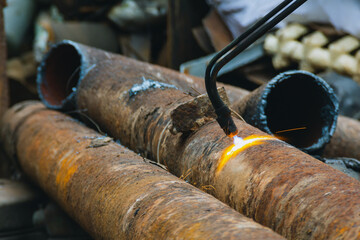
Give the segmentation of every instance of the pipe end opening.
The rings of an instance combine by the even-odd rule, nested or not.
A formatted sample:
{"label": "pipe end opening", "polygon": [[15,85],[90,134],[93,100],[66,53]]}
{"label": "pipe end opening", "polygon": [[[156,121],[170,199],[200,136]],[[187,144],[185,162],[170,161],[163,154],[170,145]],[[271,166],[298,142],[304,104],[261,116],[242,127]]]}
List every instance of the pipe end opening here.
{"label": "pipe end opening", "polygon": [[338,108],[338,102],[334,92],[331,88],[325,81],[313,74],[302,71],[292,71],[281,74],[281,78],[274,79],[269,85],[265,98],[266,106],[264,110],[267,117],[267,125],[271,133],[289,143],[307,152],[312,152],[320,149],[328,143],[335,130],[337,120]]}
{"label": "pipe end opening", "polygon": [[82,60],[82,56],[75,45],[68,41],[63,41],[52,48],[44,59],[39,68],[37,82],[39,95],[41,99],[49,108],[58,109],[63,109],[73,100],[78,83],[81,77]]}

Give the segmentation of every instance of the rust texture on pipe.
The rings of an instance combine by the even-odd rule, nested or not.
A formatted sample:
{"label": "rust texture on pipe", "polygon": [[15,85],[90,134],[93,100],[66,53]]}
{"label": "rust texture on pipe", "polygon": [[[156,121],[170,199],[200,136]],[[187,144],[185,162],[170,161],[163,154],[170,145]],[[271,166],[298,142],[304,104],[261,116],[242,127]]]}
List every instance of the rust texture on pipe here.
{"label": "rust texture on pipe", "polygon": [[[226,90],[233,109],[241,114],[248,123],[270,134],[274,134],[285,141],[297,147],[306,152],[314,154],[319,154],[323,149],[326,143],[328,143],[334,131],[337,118],[338,106],[338,102],[332,89],[320,78],[310,73],[302,71],[294,71],[280,74],[271,81],[249,94],[249,92],[240,88],[224,84],[219,84],[219,86],[224,86]],[[145,63],[123,57],[118,54],[117,58],[123,61],[127,61],[135,65],[139,68],[139,72],[143,77],[171,84],[193,95],[197,95],[197,92],[202,93],[206,93],[204,80],[200,78],[179,73],[175,71],[158,66]],[[77,80],[79,75],[85,75],[87,70],[83,66],[81,74],[79,70],[74,68],[78,63],[71,62],[67,63],[73,67],[63,67],[70,72],[61,73],[67,76],[71,75],[64,90],[51,92],[52,98],[48,98],[46,104],[55,109],[68,109],[73,108],[75,92],[72,94],[72,89],[76,89]],[[97,60],[92,60],[93,65],[77,59],[83,63],[81,64],[91,70],[96,65]],[[64,96],[57,96],[62,92],[69,97],[63,103],[52,99],[59,98],[63,100]],[[64,54],[71,54],[72,50],[63,48]],[[62,86],[49,86],[49,90],[56,89]],[[39,86],[46,87],[46,84],[58,84],[54,81]],[[46,94],[47,91],[40,91],[40,94]],[[104,53],[99,52],[100,55],[106,55],[105,51]],[[48,67],[53,67],[49,62]]]}
{"label": "rust texture on pipe", "polygon": [[343,116],[339,116],[338,123],[334,135],[331,140],[329,144],[325,148],[324,153],[324,157],[334,158],[335,157],[344,157],[355,158],[360,160],[360,125],[359,121],[354,119]]}
{"label": "rust texture on pipe", "polygon": [[[333,133],[337,114],[337,102],[334,98],[334,93],[321,79],[309,73],[300,71],[294,71],[294,73],[309,77],[306,93],[299,91],[294,92],[289,89],[287,98],[296,101],[301,98],[300,107],[290,109],[293,115],[287,111],[288,116],[271,114],[276,119],[282,116],[286,121],[281,121],[281,125],[278,131],[287,130],[293,130],[276,134],[289,143],[301,148],[306,151],[317,154],[316,150],[321,150]],[[130,63],[137,67],[141,76],[151,79],[171,84],[193,95],[200,93],[206,93],[204,82],[202,78],[181,74],[173,70],[127,58],[117,55],[117,58]],[[217,84],[225,87],[232,108],[245,116],[247,122],[271,134],[277,133],[277,130],[271,130],[267,125],[257,124],[261,122],[268,121],[270,117],[266,110],[264,116],[256,118],[248,118],[249,114],[244,114],[244,106],[254,106],[254,103],[246,104],[245,96],[250,95],[246,99],[250,100],[263,96],[264,89],[279,91],[279,82],[299,79],[288,77],[283,77],[290,74],[285,73],[279,75],[268,84],[262,86],[250,94],[247,90],[224,84]],[[77,80],[80,76],[79,70],[72,67],[67,74],[68,80],[66,88],[60,99],[69,94],[66,101],[54,103],[48,99],[46,103],[50,108],[61,109],[72,108],[75,101],[73,90],[76,90]],[[92,70],[100,60],[109,56],[109,53],[97,51],[100,59],[96,59],[93,55],[91,61],[87,63],[83,60],[80,60],[83,66],[81,74],[85,75],[87,71]],[[314,143],[307,147],[303,147],[306,141],[302,141],[298,144],[291,141],[301,134],[305,135],[302,139]],[[284,110],[286,101],[276,101],[275,106],[279,106],[280,110]],[[288,126],[294,122],[299,122],[296,117],[307,123],[303,126],[297,125]],[[49,86],[49,90],[53,89],[62,89],[60,75],[59,86]],[[259,108],[265,109],[267,104],[260,106],[264,102],[255,101]],[[342,157],[342,152],[340,152],[327,157]],[[55,98],[62,91],[49,92]],[[353,155],[349,152],[346,156],[360,159],[359,155]],[[75,54],[74,49],[69,49],[70,53],[65,52],[61,54]],[[297,81],[294,85],[298,90],[302,85]],[[321,112],[321,102],[328,103]],[[308,102],[312,99],[316,99],[317,107],[315,107],[312,102]],[[79,55],[80,58],[87,59],[86,52],[83,52],[84,56]],[[310,93],[319,94],[318,96],[309,96]],[[313,117],[312,108],[318,117]],[[43,91],[39,90],[40,94],[47,94]],[[338,126],[341,125],[342,118],[340,118]],[[322,124],[322,131],[317,127]],[[329,119],[324,119],[324,116],[330,116]],[[338,138],[338,134],[335,134],[334,139]],[[282,94],[280,90],[276,95]],[[51,64],[47,63],[48,69]],[[339,140],[333,140],[330,145],[334,142]],[[330,130],[325,131],[326,127]],[[53,82],[50,84],[58,84]],[[327,105],[329,109],[325,109]],[[59,45],[67,42],[65,41]]]}
{"label": "rust texture on pipe", "polygon": [[[76,87],[78,83],[78,79],[84,76],[90,71],[97,68],[95,67],[100,59],[112,59],[114,55],[104,51],[97,50],[98,58],[94,56],[89,56],[84,52],[80,53],[80,49],[76,47],[81,45],[72,44],[75,42],[65,40],[56,45],[52,49],[52,54],[58,54],[63,59],[67,59],[67,61],[61,63],[64,71],[58,73],[60,76],[52,76],[53,80],[48,82],[39,82],[42,79],[38,79],[38,90],[40,97],[47,100],[44,104],[53,109],[70,109],[74,107],[75,99]],[[166,83],[171,84],[194,96],[206,93],[204,79],[197,77],[180,73],[170,69],[159,66],[141,62],[136,60],[124,57],[120,55],[116,55],[117,59],[122,62],[127,62],[131,66],[137,66],[138,70],[138,75],[146,79],[150,79]],[[225,84],[218,83],[218,87],[225,87],[230,102],[234,102],[238,99],[243,97],[249,92],[240,88]],[[56,64],[60,64],[59,62],[50,60],[42,61],[39,71],[43,70],[45,63],[47,68],[57,68]],[[67,82],[65,86],[63,84],[63,78],[67,78]],[[57,50],[56,46],[61,46],[61,50]],[[77,68],[81,63],[81,69]],[[44,59],[49,59],[46,55]],[[71,56],[77,56],[74,58]]]}
{"label": "rust texture on pipe", "polygon": [[4,0],[0,0],[0,118],[4,114],[8,107],[9,103],[9,93],[8,80],[6,74],[6,62],[7,56],[6,39],[4,27],[4,17],[3,10],[6,5],[6,1]]}
{"label": "rust texture on pipe", "polygon": [[289,71],[280,74],[270,81],[232,105],[237,110],[248,123],[268,133],[278,137],[306,152],[319,154],[330,140],[335,130],[337,120],[339,105],[337,98],[333,90],[325,81],[313,74],[305,71]]}
{"label": "rust texture on pipe", "polygon": [[48,110],[38,102],[27,102],[16,105],[7,112],[2,123],[1,136],[10,155],[16,156],[24,172],[36,182],[51,196],[96,239],[279,239],[284,239],[269,229],[243,216],[211,196],[201,191],[134,153],[92,130],[87,128],[68,116],[52,110]]}
{"label": "rust texture on pipe", "polygon": [[[45,60],[39,73],[38,81],[44,102],[49,100],[45,97],[50,91],[47,87],[54,81],[64,85],[69,77],[58,79],[59,73],[63,71],[63,63],[68,58],[62,58],[60,53],[66,48],[73,49],[74,53],[67,57],[82,56],[86,64],[72,68],[80,67],[86,74],[81,75],[77,88],[77,105],[106,131],[118,139],[125,145],[137,152],[159,161],[168,167],[170,171],[178,176],[182,175],[195,186],[207,189],[209,193],[260,223],[272,228],[289,239],[333,239],[337,238],[350,239],[357,238],[360,230],[360,183],[342,173],[277,139],[265,140],[245,146],[227,162],[221,171],[216,171],[226,150],[233,145],[231,139],[227,138],[215,122],[208,123],[194,133],[186,133],[173,135],[170,131],[171,112],[179,105],[192,100],[192,97],[170,86],[162,85],[158,82],[143,81],[150,76],[143,76],[139,68],[132,62],[111,54],[104,55],[103,52],[74,43],[68,42],[54,48]],[[272,139],[268,135],[245,123],[236,120],[241,137],[245,139],[258,136]],[[48,68],[49,63],[56,68]]]}

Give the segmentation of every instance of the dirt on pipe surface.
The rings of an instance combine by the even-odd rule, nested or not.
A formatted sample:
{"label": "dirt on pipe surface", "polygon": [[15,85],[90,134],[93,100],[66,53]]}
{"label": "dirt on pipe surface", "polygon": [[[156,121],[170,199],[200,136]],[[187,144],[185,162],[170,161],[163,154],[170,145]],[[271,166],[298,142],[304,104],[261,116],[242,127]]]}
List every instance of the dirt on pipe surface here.
{"label": "dirt on pipe surface", "polygon": [[[132,62],[111,54],[105,56],[102,52],[71,42],[55,47],[60,53],[62,47],[72,47],[75,54],[70,57],[79,56],[83,63],[80,67],[81,73],[74,94],[77,107],[99,124],[102,129],[119,140],[129,148],[167,166],[169,170],[177,176],[181,176],[194,185],[207,191],[242,213],[271,228],[289,239],[355,239],[359,237],[360,227],[360,182],[324,164],[299,150],[240,121],[236,121],[240,138],[234,147],[232,139],[226,137],[216,122],[208,123],[197,131],[173,134],[171,130],[171,113],[178,106],[193,99],[190,95],[184,93],[173,86],[154,81],[150,75],[146,75]],[[43,100],[48,101],[46,97],[50,90],[47,86],[55,79],[64,84],[68,78],[60,79],[56,78],[66,58],[61,58],[53,49],[45,60],[39,73],[38,80]],[[54,62],[55,68],[47,68],[48,63]]]}
{"label": "dirt on pipe surface", "polygon": [[46,192],[53,198],[78,222],[96,239],[284,239],[279,235],[244,216],[212,197],[169,173],[154,163],[139,156],[126,148],[86,127],[70,117],[56,111],[45,109],[43,104],[34,101],[17,104],[6,113],[1,126],[2,140],[9,155],[17,158],[24,172]]}

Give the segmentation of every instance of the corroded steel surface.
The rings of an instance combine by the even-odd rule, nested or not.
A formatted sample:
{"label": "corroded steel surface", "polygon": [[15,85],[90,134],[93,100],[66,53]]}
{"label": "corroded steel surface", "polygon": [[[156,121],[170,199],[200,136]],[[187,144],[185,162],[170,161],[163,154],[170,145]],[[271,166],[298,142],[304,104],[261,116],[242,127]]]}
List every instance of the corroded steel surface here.
{"label": "corroded steel surface", "polygon": [[[300,151],[278,140],[247,148],[231,160],[227,164],[219,174],[215,175],[216,168],[225,149],[231,145],[231,139],[226,137],[216,123],[210,123],[191,134],[171,134],[168,128],[171,111],[180,104],[192,99],[191,96],[173,88],[144,88],[135,95],[130,94],[134,86],[143,82],[142,78],[152,78],[151,74],[144,76],[133,62],[109,53],[106,58],[98,51],[76,44],[77,52],[84,56],[86,64],[82,66],[85,73],[77,87],[76,101],[78,108],[83,110],[106,131],[131,149],[166,165],[173,174],[185,177],[190,183],[205,190],[248,216],[254,217],[256,221],[268,226],[290,239],[356,239],[360,230],[360,183],[355,180]],[[266,134],[242,122],[236,121],[241,137]],[[39,75],[39,80],[52,81],[52,76],[58,72],[43,66],[43,73]],[[49,57],[56,59],[56,54]]]}
{"label": "corroded steel surface", "polygon": [[3,141],[10,155],[16,156],[24,172],[36,182],[51,196],[96,239],[283,239],[279,235],[243,216],[211,196],[206,194],[131,151],[87,128],[68,116],[51,110],[46,110],[42,104],[34,102],[27,102],[16,105],[7,112],[3,120],[1,133]]}
{"label": "corroded steel surface", "polygon": [[353,119],[343,116],[339,116],[337,127],[333,136],[329,144],[325,147],[324,154],[325,157],[344,157],[355,158],[360,160],[360,124],[358,120]]}
{"label": "corroded steel surface", "polygon": [[[320,162],[292,147],[280,141],[268,141],[263,144],[248,148],[231,160],[217,176],[216,170],[222,150],[230,145],[230,139],[221,137],[221,131],[214,123],[206,126],[189,138],[183,145],[186,146],[179,159],[183,161],[182,169],[177,170],[183,172],[191,168],[193,173],[188,176],[187,181],[210,185],[214,187],[209,192],[242,213],[253,218],[258,222],[271,228],[289,239],[360,239],[360,200],[360,186],[359,182]],[[237,122],[241,137],[263,134],[261,132],[247,126],[241,122]]]}
{"label": "corroded steel surface", "polygon": [[[337,107],[335,95],[328,87],[324,81],[309,73],[300,71],[281,73],[269,83],[262,86],[250,94],[245,90],[227,85],[225,86],[232,108],[243,116],[248,123],[265,131],[274,134],[278,131],[304,127],[305,130],[289,131],[277,134],[280,138],[297,147],[307,152],[318,154],[329,140],[333,132],[337,117]],[[138,69],[132,79],[141,80],[133,82],[139,87],[134,95],[141,90],[141,81],[146,81],[148,86],[156,82],[170,84],[177,88],[189,93],[193,96],[206,92],[203,79],[179,73],[175,71],[146,63],[141,62],[89,47],[85,48],[92,52],[88,57],[87,50],[73,48],[72,54],[70,49],[65,47],[68,43],[71,47],[72,42],[65,43],[58,45],[62,52],[66,52],[75,56],[79,54],[85,56],[81,61],[81,72],[76,66],[76,57],[69,60],[70,56],[56,55],[63,60],[57,61],[51,58],[45,61],[48,68],[54,68],[63,61],[68,63],[73,61],[75,65],[68,67],[63,66],[64,69],[74,69],[63,77],[68,79],[66,92],[73,86],[71,81],[75,80],[78,76],[72,73],[80,73],[81,77],[89,73],[94,74],[93,71],[97,71],[99,65],[104,61],[108,62],[107,71],[113,71],[113,78],[127,72],[129,67]],[[44,73],[45,78],[39,78],[43,82],[39,85],[41,89],[40,93],[51,107],[67,106],[72,103],[72,98],[64,102],[58,101],[64,96],[60,96],[57,81],[45,81],[48,76]],[[52,98],[45,96],[47,87],[57,90],[49,94]],[[306,79],[304,90],[298,89]],[[329,112],[329,117],[324,118],[323,111]],[[272,108],[272,114],[268,112],[267,108]],[[64,76],[64,71],[56,74]],[[303,94],[308,87],[312,90],[307,90],[307,94]],[[286,91],[287,101],[283,99]],[[54,49],[51,54],[58,54]],[[299,91],[294,92],[294,88]]]}
{"label": "corroded steel surface", "polygon": [[[68,64],[62,71],[58,73],[61,77],[65,77],[68,68],[73,72],[67,73],[68,77],[66,85],[66,90],[57,85],[58,80],[52,81],[51,85],[41,84],[39,82],[43,80],[38,78],[38,88],[41,97],[47,98],[47,104],[54,108],[57,106],[67,106],[71,103],[71,99],[68,93],[71,92],[71,87],[75,87],[75,81],[79,76],[82,77],[90,72],[92,73],[97,71],[98,65],[104,65],[104,61],[112,70],[119,69],[111,75],[115,78],[117,74],[123,75],[122,71],[126,71],[129,66],[137,68],[136,75],[139,80],[133,83],[141,83],[143,79],[148,80],[148,79],[173,85],[178,88],[194,96],[206,93],[204,79],[197,77],[180,73],[170,69],[155,65],[139,61],[119,55],[111,53],[65,40],[57,45],[61,48],[60,52],[56,52],[58,47],[53,48],[52,53],[58,54],[58,61],[47,58],[43,61],[42,65],[46,64],[47,68],[56,68],[58,63],[60,65]],[[234,102],[249,93],[248,91],[240,88],[225,84],[218,83],[218,87],[225,87],[230,102]],[[58,90],[50,93],[57,98],[64,98],[62,91],[67,91],[65,95],[69,97],[68,101],[61,103],[50,98],[50,94],[45,96],[46,88],[49,89],[53,88]],[[81,62],[81,70],[76,68]],[[69,59],[70,57],[80,58],[82,59]],[[66,45],[70,45],[72,49],[67,48]],[[72,64],[77,66],[72,66]]]}

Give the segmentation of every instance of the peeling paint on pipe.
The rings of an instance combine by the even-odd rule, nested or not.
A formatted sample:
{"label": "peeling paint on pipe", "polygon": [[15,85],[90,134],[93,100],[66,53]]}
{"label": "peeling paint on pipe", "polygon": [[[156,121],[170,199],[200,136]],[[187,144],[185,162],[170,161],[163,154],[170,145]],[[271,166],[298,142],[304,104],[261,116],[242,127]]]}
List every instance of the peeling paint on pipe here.
{"label": "peeling paint on pipe", "polygon": [[111,141],[107,141],[97,147],[89,147],[97,139],[105,139],[101,135],[87,128],[68,116],[58,112],[45,109],[44,105],[37,102],[24,102],[13,107],[6,114],[2,122],[1,137],[10,156],[16,156],[24,172],[54,199],[96,239],[279,239],[283,239],[281,236],[243,216],[211,196],[199,190],[139,156],[133,152]]}
{"label": "peeling paint on pipe", "polygon": [[314,154],[319,154],[330,140],[335,130],[337,120],[339,105],[337,98],[332,88],[322,79],[311,73],[303,71],[289,71],[280,74],[270,81],[244,97],[237,102],[233,104],[233,108],[238,111],[243,118],[250,124],[268,133],[276,136],[306,152]]}
{"label": "peeling paint on pipe", "polygon": [[[150,89],[130,98],[129,91],[134,85],[142,83],[142,77],[152,79],[150,74],[144,76],[139,69],[148,65],[135,65],[134,61],[103,52],[74,43],[65,43],[67,47],[78,49],[71,57],[76,58],[79,54],[89,63],[79,68],[85,69],[96,61],[96,67],[78,79],[76,102],[79,109],[86,109],[85,113],[101,126],[106,131],[131,149],[152,159],[157,159],[176,175],[181,176],[194,185],[204,189],[240,212],[273,229],[289,239],[354,239],[359,237],[360,227],[360,183],[355,180],[281,141],[267,141],[262,144],[247,148],[235,156],[224,166],[222,171],[215,177],[215,172],[225,149],[232,145],[231,139],[227,138],[215,122],[211,122],[200,128],[197,132],[173,135],[168,128],[172,110],[179,105],[194,98],[176,89]],[[69,78],[58,79],[58,73],[64,71],[61,63],[67,60],[58,55],[64,45],[58,45],[48,56],[39,72],[38,81],[40,85],[57,79],[60,86]],[[266,134],[247,124],[236,120],[240,137],[245,138],[255,135],[266,136]],[[47,63],[54,61],[56,68],[48,68]]]}

